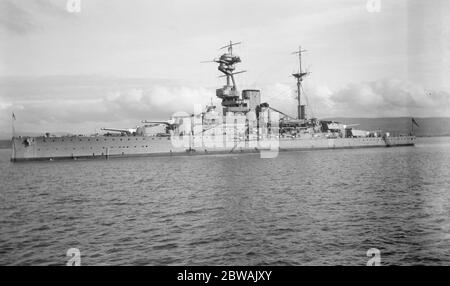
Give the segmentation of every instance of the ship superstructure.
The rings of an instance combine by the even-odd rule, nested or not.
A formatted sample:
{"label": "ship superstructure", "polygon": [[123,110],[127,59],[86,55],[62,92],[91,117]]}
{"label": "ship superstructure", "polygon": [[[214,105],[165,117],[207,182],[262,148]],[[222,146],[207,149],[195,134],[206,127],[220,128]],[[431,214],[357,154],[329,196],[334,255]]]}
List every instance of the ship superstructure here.
{"label": "ship superstructure", "polygon": [[[241,58],[233,52],[233,47],[240,44],[231,42],[222,48],[227,51],[211,62],[218,63],[218,68],[225,80],[225,85],[216,90],[216,97],[221,100],[221,108],[209,103],[203,110],[196,108],[193,114],[174,115],[169,121],[151,120],[142,120],[143,125],[128,129],[112,128],[103,128],[104,135],[82,136],[53,136],[49,135],[34,137],[12,137],[12,161],[71,159],[103,158],[137,156],[166,156],[204,154],[264,152],[271,151],[273,156],[279,151],[374,147],[413,146],[416,138],[412,135],[396,135],[381,131],[367,131],[355,129],[358,124],[347,125],[332,121],[307,117],[306,106],[302,100],[302,81],[309,73],[302,70],[302,48],[295,52],[299,57],[299,70],[291,75],[296,79],[297,89],[297,117],[292,116],[272,107],[266,102],[262,102],[260,89],[245,89],[240,92],[237,87],[235,75],[246,71],[236,71],[236,65],[241,63]],[[159,131],[155,133],[154,128],[159,126]]]}

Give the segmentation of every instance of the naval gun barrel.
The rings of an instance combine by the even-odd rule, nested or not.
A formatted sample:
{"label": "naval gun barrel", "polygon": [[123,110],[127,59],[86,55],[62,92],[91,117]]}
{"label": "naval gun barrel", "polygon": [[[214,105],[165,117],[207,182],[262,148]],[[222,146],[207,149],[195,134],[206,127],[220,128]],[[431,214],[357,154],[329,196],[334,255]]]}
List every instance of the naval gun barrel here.
{"label": "naval gun barrel", "polygon": [[285,116],[291,119],[297,119],[280,111],[272,107],[268,106],[268,108]]}

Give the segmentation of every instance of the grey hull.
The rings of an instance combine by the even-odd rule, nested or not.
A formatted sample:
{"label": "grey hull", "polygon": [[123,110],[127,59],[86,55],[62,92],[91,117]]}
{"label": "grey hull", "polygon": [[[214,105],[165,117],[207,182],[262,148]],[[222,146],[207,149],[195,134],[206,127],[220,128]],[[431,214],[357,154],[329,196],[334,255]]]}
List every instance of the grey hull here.
{"label": "grey hull", "polygon": [[75,160],[84,160],[118,158],[139,157],[161,157],[230,154],[234,155],[265,152],[271,150],[272,152],[303,151],[338,149],[414,146],[415,142],[415,136],[403,136],[383,138],[379,137],[373,138],[297,139],[279,139],[276,145],[269,148],[260,148],[251,146],[250,142],[240,142],[233,147],[174,147],[167,138],[147,137],[99,137],[68,137],[46,138],[42,137],[24,138],[13,138],[11,162]]}

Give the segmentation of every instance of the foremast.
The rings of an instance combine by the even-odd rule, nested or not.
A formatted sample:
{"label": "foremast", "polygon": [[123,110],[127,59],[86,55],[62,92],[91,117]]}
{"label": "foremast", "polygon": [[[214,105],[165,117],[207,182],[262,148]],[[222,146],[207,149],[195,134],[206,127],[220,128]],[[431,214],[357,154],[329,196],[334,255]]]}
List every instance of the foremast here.
{"label": "foremast", "polygon": [[227,49],[227,53],[222,54],[218,59],[214,59],[213,61],[219,64],[218,69],[223,75],[220,77],[226,77],[226,84],[222,88],[216,89],[216,96],[221,99],[222,99],[223,115],[225,115],[229,112],[246,114],[250,109],[247,102],[240,95],[237,88],[235,79],[234,75],[245,72],[246,71],[239,71],[235,72],[235,65],[241,62],[241,58],[233,53],[233,46],[240,44],[242,43],[240,42],[233,43],[231,40],[230,43],[220,48],[223,49]]}

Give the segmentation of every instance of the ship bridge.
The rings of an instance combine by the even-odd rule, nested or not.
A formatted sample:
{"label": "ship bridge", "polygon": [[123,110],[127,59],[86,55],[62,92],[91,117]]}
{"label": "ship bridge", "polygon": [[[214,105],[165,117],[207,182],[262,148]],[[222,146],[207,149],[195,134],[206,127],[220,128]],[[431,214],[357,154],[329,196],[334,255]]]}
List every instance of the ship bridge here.
{"label": "ship bridge", "polygon": [[246,71],[235,71],[235,65],[241,62],[241,60],[239,56],[233,53],[233,46],[241,44],[240,42],[234,42],[230,41],[230,43],[220,48],[223,49],[227,49],[227,52],[221,55],[218,59],[214,59],[213,62],[219,63],[218,70],[223,74],[219,77],[226,77],[226,83],[222,88],[216,89],[216,96],[222,100],[223,114],[225,116],[228,112],[245,114],[251,110],[256,108],[255,102],[260,102],[259,95],[259,91],[244,91],[240,94],[236,86],[235,75]]}

